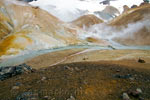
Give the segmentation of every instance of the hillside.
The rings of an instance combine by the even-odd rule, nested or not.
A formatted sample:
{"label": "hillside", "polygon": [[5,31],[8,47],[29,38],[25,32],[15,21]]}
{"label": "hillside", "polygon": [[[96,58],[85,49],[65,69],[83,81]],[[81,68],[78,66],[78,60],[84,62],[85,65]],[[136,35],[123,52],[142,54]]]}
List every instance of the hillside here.
{"label": "hillside", "polygon": [[127,11],[110,22],[110,24],[111,26],[119,28],[121,30],[120,33],[121,34],[123,35],[119,37],[119,36],[114,39],[116,41],[122,44],[127,45],[150,45],[150,23],[149,25],[150,21],[150,4],[145,4],[147,5],[143,5],[136,8],[133,8]]}
{"label": "hillside", "polygon": [[70,45],[74,44],[78,44],[82,42],[81,40],[77,38],[77,28],[71,26],[61,21],[47,12],[37,7],[33,7],[25,3],[21,2],[7,0],[4,0],[0,1],[0,27],[0,56],[5,55],[14,55],[19,53],[23,51],[34,50],[45,49],[57,47]]}
{"label": "hillside", "polygon": [[140,6],[136,8],[133,8],[126,12],[122,14],[110,22],[110,25],[119,26],[124,25],[128,25],[130,23],[134,23],[140,21],[144,19],[144,20],[149,19],[150,13],[150,4],[148,4],[146,5]]}
{"label": "hillside", "polygon": [[81,28],[87,28],[93,25],[103,23],[103,20],[100,19],[94,15],[90,14],[88,15],[86,15],[82,16],[75,20],[71,22],[73,24],[80,27]]}

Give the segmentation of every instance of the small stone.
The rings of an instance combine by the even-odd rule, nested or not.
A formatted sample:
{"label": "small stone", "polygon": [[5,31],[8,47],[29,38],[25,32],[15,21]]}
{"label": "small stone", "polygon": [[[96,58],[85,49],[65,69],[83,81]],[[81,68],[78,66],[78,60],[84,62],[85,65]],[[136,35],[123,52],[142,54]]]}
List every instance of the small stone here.
{"label": "small stone", "polygon": [[142,90],[139,88],[137,88],[136,91],[137,93],[142,94]]}
{"label": "small stone", "polygon": [[123,93],[123,100],[130,100],[130,98],[127,93]]}
{"label": "small stone", "polygon": [[27,92],[25,92],[17,96],[18,97],[14,100],[39,100],[39,97],[37,93]]}
{"label": "small stone", "polygon": [[77,67],[75,67],[75,70],[77,71],[81,70]]}
{"label": "small stone", "polygon": [[32,69],[31,71],[32,73],[36,72],[36,69]]}
{"label": "small stone", "polygon": [[50,97],[48,96],[44,96],[43,99],[46,100],[50,100]]}
{"label": "small stone", "polygon": [[110,45],[107,46],[113,50],[115,50],[117,49]]}
{"label": "small stone", "polygon": [[17,83],[14,85],[19,86],[22,84],[20,82],[15,82]]}
{"label": "small stone", "polygon": [[64,68],[70,70],[70,71],[74,71],[74,69],[68,66],[64,66]]}
{"label": "small stone", "polygon": [[46,77],[42,77],[41,81],[42,79],[42,81],[46,80]]}
{"label": "small stone", "polygon": [[12,89],[14,90],[18,90],[19,88],[19,86],[13,86]]}
{"label": "small stone", "polygon": [[129,94],[134,97],[137,98],[141,97],[140,96],[141,93],[142,95],[142,90],[139,88],[138,87],[135,91],[131,91]]}
{"label": "small stone", "polygon": [[139,100],[144,100],[144,98],[143,97],[139,97]]}
{"label": "small stone", "polygon": [[135,79],[132,77],[128,78],[132,81]]}
{"label": "small stone", "polygon": [[116,72],[120,72],[120,70],[116,70]]}
{"label": "small stone", "polygon": [[69,96],[71,97],[66,100],[74,100],[76,99],[72,96]]}
{"label": "small stone", "polygon": [[128,79],[132,77],[132,75],[131,74],[123,75],[117,74],[113,76],[116,78]]}
{"label": "small stone", "polygon": [[139,58],[138,61],[140,63],[145,63],[145,61],[144,60]]}
{"label": "small stone", "polygon": [[132,96],[136,98],[140,97],[139,96],[139,95],[136,91],[132,91],[131,93],[131,97]]}

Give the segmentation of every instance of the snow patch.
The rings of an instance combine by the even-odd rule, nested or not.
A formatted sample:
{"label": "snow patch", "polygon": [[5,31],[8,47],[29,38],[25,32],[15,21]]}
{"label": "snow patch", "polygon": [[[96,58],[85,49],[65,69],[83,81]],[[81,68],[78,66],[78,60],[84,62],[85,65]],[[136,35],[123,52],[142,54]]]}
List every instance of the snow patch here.
{"label": "snow patch", "polygon": [[[34,6],[38,6],[43,9],[47,11],[52,14],[58,18],[63,21],[68,22],[72,21],[83,15],[88,14],[86,13],[90,14],[94,14],[95,11],[102,11],[107,5],[100,4],[101,1],[105,1],[103,0],[39,0],[35,1],[29,3]],[[142,2],[144,1],[142,0],[113,0],[114,1],[110,1],[110,5],[115,7],[121,12],[123,12],[123,6],[126,5],[130,7],[133,5],[138,5]]]}

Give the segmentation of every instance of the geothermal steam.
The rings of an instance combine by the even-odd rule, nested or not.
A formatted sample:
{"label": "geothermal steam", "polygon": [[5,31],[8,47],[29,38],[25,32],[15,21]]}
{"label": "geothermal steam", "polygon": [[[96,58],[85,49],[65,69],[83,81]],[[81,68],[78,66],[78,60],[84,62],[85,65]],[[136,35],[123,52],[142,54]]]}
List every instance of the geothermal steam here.
{"label": "geothermal steam", "polygon": [[[104,23],[99,24],[91,26],[90,28],[85,28],[83,29],[87,31],[87,33],[85,34],[80,34],[80,36],[79,37],[83,39],[85,39],[89,37],[93,37],[106,40],[110,42],[116,43],[115,42],[118,44],[115,40],[116,39],[132,39],[136,41],[137,41],[139,40],[135,40],[141,38],[145,38],[141,35],[143,35],[145,34],[138,32],[143,29],[143,28],[148,31],[148,34],[146,34],[147,36],[144,37],[148,38],[150,38],[150,20],[146,19],[148,20],[142,20],[135,23],[131,23],[126,26],[123,26],[118,29],[118,27],[112,26],[110,26]],[[137,39],[137,35],[138,35],[138,37]],[[140,41],[142,42],[141,39]],[[135,34],[137,33],[139,34]],[[143,40],[144,42],[144,39]]]}

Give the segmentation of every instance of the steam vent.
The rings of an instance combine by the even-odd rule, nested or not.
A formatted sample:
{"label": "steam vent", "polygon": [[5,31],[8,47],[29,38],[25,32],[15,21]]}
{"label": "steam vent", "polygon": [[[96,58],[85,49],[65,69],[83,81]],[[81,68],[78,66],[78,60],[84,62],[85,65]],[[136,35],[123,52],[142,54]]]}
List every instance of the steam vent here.
{"label": "steam vent", "polygon": [[0,100],[150,100],[150,7],[149,0],[0,0]]}

